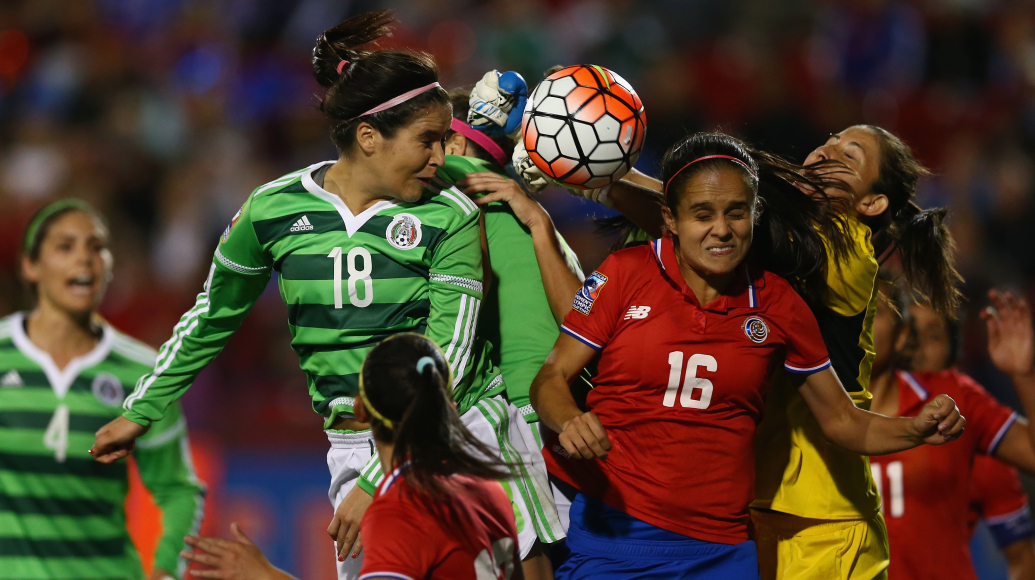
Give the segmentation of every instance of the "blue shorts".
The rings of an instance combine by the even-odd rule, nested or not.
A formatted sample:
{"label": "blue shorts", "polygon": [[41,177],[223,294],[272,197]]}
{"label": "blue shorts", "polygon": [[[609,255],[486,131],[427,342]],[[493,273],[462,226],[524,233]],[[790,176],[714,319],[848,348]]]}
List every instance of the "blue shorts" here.
{"label": "blue shorts", "polygon": [[578,493],[571,506],[567,545],[572,553],[556,572],[556,580],[595,579],[632,579],[659,580],[690,579],[759,580],[757,548],[753,540],[731,545],[701,541],[659,528],[628,515],[597,500]]}

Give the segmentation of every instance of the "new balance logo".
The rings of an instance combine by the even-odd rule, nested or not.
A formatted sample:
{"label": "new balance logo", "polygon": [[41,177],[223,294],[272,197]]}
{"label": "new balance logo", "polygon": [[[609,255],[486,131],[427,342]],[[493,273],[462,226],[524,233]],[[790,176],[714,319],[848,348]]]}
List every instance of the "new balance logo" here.
{"label": "new balance logo", "polygon": [[290,229],[291,232],[313,231],[314,227],[310,223],[307,216],[303,215],[300,219],[295,222]]}
{"label": "new balance logo", "polygon": [[646,306],[632,306],[628,311],[624,317],[625,320],[636,319],[642,319],[646,318],[652,307]]}
{"label": "new balance logo", "polygon": [[23,381],[19,374],[16,370],[9,370],[0,380],[0,387],[20,387],[24,385]]}

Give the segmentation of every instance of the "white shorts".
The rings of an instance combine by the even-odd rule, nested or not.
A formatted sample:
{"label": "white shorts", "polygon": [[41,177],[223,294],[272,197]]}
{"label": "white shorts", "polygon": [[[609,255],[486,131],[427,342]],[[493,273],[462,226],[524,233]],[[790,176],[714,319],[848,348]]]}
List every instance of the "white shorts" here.
{"label": "white shorts", "polygon": [[[550,474],[549,479],[552,493],[562,530],[566,533],[570,522],[569,514],[571,506],[575,496],[579,492],[574,487]],[[550,430],[542,421],[536,421],[530,424],[530,426],[536,435],[540,450],[542,450],[543,445],[542,441],[546,439],[547,435]]]}
{"label": "white shorts", "polygon": [[517,408],[498,395],[479,401],[460,418],[476,438],[498,454],[501,459],[513,465],[512,478],[501,482],[512,503],[517,526],[519,549],[523,560],[528,555],[537,539],[546,544],[557,542],[565,537],[553,498],[545,463],[536,436]]}
{"label": "white shorts", "polygon": [[[371,431],[359,432],[361,433],[347,434],[326,432],[331,445],[327,455],[327,460],[331,478],[328,496],[335,510],[348,493],[355,487],[361,471],[372,457],[374,449]],[[363,558],[363,552],[355,560],[347,556],[345,562],[337,562],[337,549],[335,545],[333,555],[336,561],[339,580],[358,580]]]}

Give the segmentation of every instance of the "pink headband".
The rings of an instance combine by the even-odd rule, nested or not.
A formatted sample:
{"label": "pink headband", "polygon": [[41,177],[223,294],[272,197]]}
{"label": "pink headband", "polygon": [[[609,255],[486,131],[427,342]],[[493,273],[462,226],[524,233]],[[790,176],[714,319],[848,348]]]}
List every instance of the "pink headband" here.
{"label": "pink headband", "polygon": [[503,149],[488,136],[480,131],[472,127],[468,124],[454,117],[451,123],[451,129],[456,132],[461,134],[475,142],[489,153],[501,166],[506,164],[506,157]]}
{"label": "pink headband", "polygon": [[742,166],[751,176],[756,181],[758,181],[758,177],[755,171],[743,161],[735,157],[724,155],[708,155],[692,160],[681,168],[665,183],[664,190],[666,192],[671,182],[684,170],[688,167],[698,162],[710,159],[723,159],[730,160]]}
{"label": "pink headband", "polygon": [[337,72],[340,76],[345,65],[349,64],[350,61],[346,60],[341,60],[337,66]]}
{"label": "pink headband", "polygon": [[383,111],[409,100],[427,91],[441,86],[437,81],[433,83],[411,90],[385,102],[369,110],[346,121],[350,122],[360,117]]}

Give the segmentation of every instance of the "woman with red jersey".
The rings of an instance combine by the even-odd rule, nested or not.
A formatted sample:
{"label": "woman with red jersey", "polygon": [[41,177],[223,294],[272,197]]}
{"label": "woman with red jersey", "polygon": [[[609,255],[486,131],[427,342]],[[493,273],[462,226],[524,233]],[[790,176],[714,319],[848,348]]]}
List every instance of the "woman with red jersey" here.
{"label": "woman with red jersey", "polygon": [[[983,521],[1007,562],[1007,577],[1011,580],[1035,580],[1035,545],[1032,541],[1035,530],[1027,495],[1023,489],[1017,469],[987,455],[976,455],[974,461],[970,486],[970,496],[967,519],[968,537],[972,537],[978,522]],[[940,314],[925,304],[912,304],[909,308],[909,317],[916,341],[910,360],[910,369],[915,372],[937,372],[955,366],[962,343],[960,320]],[[1016,337],[1009,333],[1003,333],[1004,340],[1011,341]]]}
{"label": "woman with red jersey", "polygon": [[[361,371],[360,386],[354,409],[357,420],[369,422],[386,477],[376,491],[361,523],[365,557],[360,574],[360,580],[443,580],[523,580],[514,514],[507,494],[495,480],[510,477],[507,467],[463,425],[450,396],[451,370],[442,352],[432,341],[418,334],[401,333],[384,340],[367,355]],[[195,577],[258,580],[284,580],[292,576],[275,569],[235,526],[236,541],[201,538],[187,538],[195,550],[183,556],[215,569],[191,572]]]}
{"label": "woman with red jersey", "polygon": [[[560,436],[545,446],[549,471],[580,490],[571,508],[568,545],[573,554],[558,571],[557,578],[758,578],[756,545],[748,539],[749,505],[754,495],[754,438],[772,371],[779,364],[797,376],[800,390],[828,439],[853,452],[870,455],[905,450],[924,443],[940,444],[958,437],[965,423],[949,397],[939,397],[913,418],[888,418],[856,408],[834,374],[815,317],[788,281],[770,272],[770,266],[792,273],[795,267],[824,280],[826,251],[812,220],[802,217],[815,202],[803,193],[779,206],[767,195],[765,213],[759,214],[760,189],[786,191],[793,177],[766,162],[760,166],[742,143],[723,134],[697,134],[670,148],[662,163],[666,199],[665,222],[670,235],[646,245],[613,253],[579,291],[552,352],[533,384],[531,399],[541,419]],[[598,372],[584,412],[574,402],[568,385],[599,353]],[[771,236],[753,248],[756,223]]]}
{"label": "woman with red jersey", "polygon": [[[942,392],[954,398],[968,414],[967,430],[956,444],[942,448],[922,448],[871,459],[871,468],[882,496],[892,555],[888,577],[918,580],[941,578],[976,579],[968,548],[971,534],[969,511],[974,463],[979,455],[991,456],[1035,475],[1035,451],[1027,427],[1027,421],[997,401],[968,376],[954,369],[937,372],[907,372],[899,367],[906,366],[913,352],[906,353],[911,327],[888,303],[880,302],[874,321],[874,343],[877,351],[871,382],[872,410],[891,415],[908,414]],[[994,291],[990,293],[992,307],[982,315],[988,325],[990,358],[999,370],[1008,375],[1023,397],[1035,391],[1033,332],[1030,310],[1024,300]],[[922,365],[936,349],[930,343],[917,351]]]}

